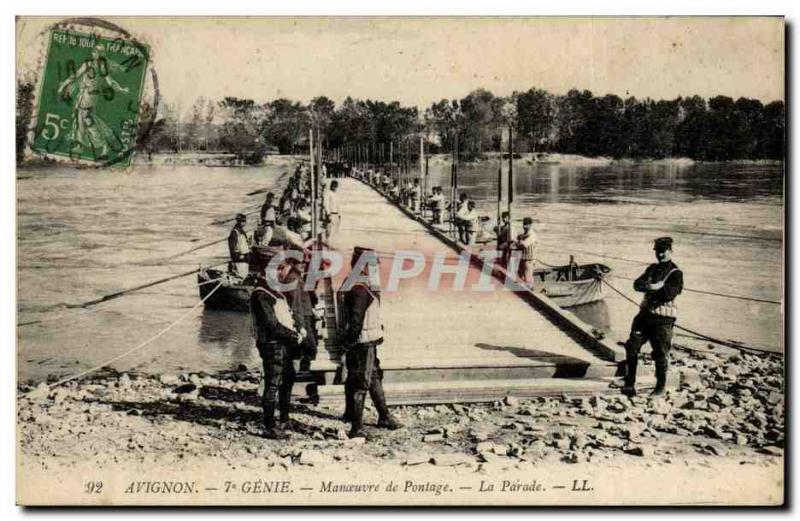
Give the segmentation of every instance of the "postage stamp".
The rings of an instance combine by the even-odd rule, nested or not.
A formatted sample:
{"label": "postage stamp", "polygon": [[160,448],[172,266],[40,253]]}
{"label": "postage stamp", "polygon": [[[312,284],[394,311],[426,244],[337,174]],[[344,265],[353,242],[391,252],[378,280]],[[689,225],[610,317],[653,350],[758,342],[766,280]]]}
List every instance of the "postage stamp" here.
{"label": "postage stamp", "polygon": [[50,36],[43,76],[31,149],[46,156],[59,156],[82,162],[125,166],[129,165],[135,146],[143,88],[150,49],[145,45],[122,38],[112,38],[71,30],[52,29]]}

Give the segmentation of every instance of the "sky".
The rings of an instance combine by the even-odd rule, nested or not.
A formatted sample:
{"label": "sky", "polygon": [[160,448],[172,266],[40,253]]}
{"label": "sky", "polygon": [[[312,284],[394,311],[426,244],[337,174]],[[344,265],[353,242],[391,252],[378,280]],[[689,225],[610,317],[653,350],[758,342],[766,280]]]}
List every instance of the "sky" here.
{"label": "sky", "polygon": [[[476,88],[486,88],[499,97],[536,87],[561,95],[572,88],[591,90],[596,96],[609,93],[625,97],[668,99],[686,95],[749,97],[767,102],[784,99],[784,27],[782,18],[397,18],[298,18],[110,17],[111,21],[151,46],[154,67],[164,101],[186,108],[201,96],[212,99],[235,96],[263,102],[280,97],[306,102],[321,94],[339,103],[347,96],[393,101],[423,108],[442,98],[460,98]],[[35,73],[43,62],[46,30],[57,18],[18,17],[17,21],[17,75]]]}

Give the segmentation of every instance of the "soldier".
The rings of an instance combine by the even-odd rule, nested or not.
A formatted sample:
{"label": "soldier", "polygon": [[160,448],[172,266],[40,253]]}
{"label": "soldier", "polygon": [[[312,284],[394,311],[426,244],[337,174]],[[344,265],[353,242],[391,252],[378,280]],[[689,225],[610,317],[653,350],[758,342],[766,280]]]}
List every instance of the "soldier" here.
{"label": "soldier", "polygon": [[416,214],[420,214],[420,207],[422,195],[422,188],[419,179],[415,178],[411,187],[411,207],[412,211]]}
{"label": "soldier", "polygon": [[[256,346],[262,359],[264,374],[264,392],[262,397],[263,419],[265,430],[265,437],[272,439],[284,439],[288,436],[285,431],[289,426],[289,413],[291,393],[295,377],[293,362],[299,347],[303,342],[306,334],[305,330],[295,326],[291,311],[283,295],[269,287],[261,271],[250,299],[250,308],[256,335]],[[275,421],[276,395],[280,418],[277,426]]]}
{"label": "soldier", "polygon": [[441,187],[433,187],[430,199],[430,206],[432,213],[432,220],[433,224],[441,225],[443,222],[442,218],[445,199]]}
{"label": "soldier", "polygon": [[[366,437],[363,427],[363,414],[365,397],[368,391],[379,416],[377,427],[393,430],[403,427],[390,413],[387,406],[382,383],[383,374],[377,354],[377,346],[383,343],[383,327],[380,315],[381,304],[380,289],[364,282],[356,282],[350,290],[346,292],[343,304],[345,321],[344,328],[344,342],[346,349],[347,378],[345,384],[346,409],[342,420],[353,423],[349,434],[349,438]],[[350,267],[355,267],[362,255],[366,256],[361,274],[368,276],[370,264],[376,269],[378,260],[374,250],[355,247]]]}
{"label": "soldier", "polygon": [[631,396],[636,394],[635,386],[638,357],[641,348],[648,340],[651,346],[656,369],[656,385],[651,395],[662,395],[665,391],[666,382],[673,329],[677,316],[677,307],[674,300],[683,290],[683,274],[675,263],[671,260],[673,239],[669,237],[655,239],[654,249],[657,262],[648,266],[645,271],[633,284],[635,290],[644,293],[639,312],[633,320],[630,335],[625,344],[627,369],[622,393]]}
{"label": "soldier", "polygon": [[[281,275],[281,282],[287,285],[294,284],[294,289],[282,292],[291,309],[295,324],[305,329],[307,333],[301,345],[300,371],[308,371],[312,360],[316,358],[318,347],[316,332],[316,318],[313,311],[314,305],[314,290],[308,291],[305,287],[306,278],[304,262],[290,256],[285,263],[285,267]],[[294,251],[303,254],[303,250],[295,248]]]}
{"label": "soldier", "polygon": [[331,182],[330,189],[325,192],[322,199],[323,204],[324,222],[326,232],[326,236],[329,241],[331,237],[338,232],[341,220],[338,205],[338,197],[336,194],[338,187],[338,181],[335,180]]}
{"label": "soldier", "polygon": [[297,228],[295,231],[301,235],[304,240],[311,237],[312,229],[312,219],[311,210],[308,205],[307,200],[301,198],[298,202],[296,209],[295,218]]}
{"label": "soldier", "polygon": [[240,213],[236,215],[236,222],[228,237],[228,244],[230,257],[229,272],[233,275],[242,278],[246,277],[249,271],[248,258],[250,250],[250,240],[244,228],[247,220],[246,215]]}
{"label": "soldier", "polygon": [[262,206],[260,213],[261,220],[253,236],[253,242],[257,245],[269,246],[273,236],[274,232],[276,217],[276,208],[274,205],[274,193],[268,192],[265,202]]}
{"label": "soldier", "polygon": [[260,212],[260,216],[262,224],[268,223],[274,225],[274,221],[276,220],[276,208],[274,204],[274,196],[275,198],[273,191],[266,194],[265,201],[261,208]]}
{"label": "soldier", "polygon": [[455,213],[453,217],[459,241],[465,244],[467,243],[466,230],[467,225],[464,217],[468,210],[468,203],[469,201],[467,193],[461,193],[455,208]]}
{"label": "soldier", "polygon": [[512,239],[511,230],[510,214],[508,211],[504,211],[501,216],[501,222],[494,228],[497,235],[497,250],[501,253],[500,264],[503,268],[507,268],[510,256]]}
{"label": "soldier", "polygon": [[516,249],[521,251],[521,258],[518,270],[518,276],[520,280],[532,286],[533,284],[533,273],[535,261],[535,247],[537,238],[532,228],[533,219],[526,216],[523,220],[523,233],[518,236],[514,246]]}
{"label": "soldier", "polygon": [[467,204],[466,212],[461,212],[461,218],[463,222],[465,245],[474,245],[476,240],[479,226],[479,217],[476,211],[475,212],[476,203],[470,200]]}

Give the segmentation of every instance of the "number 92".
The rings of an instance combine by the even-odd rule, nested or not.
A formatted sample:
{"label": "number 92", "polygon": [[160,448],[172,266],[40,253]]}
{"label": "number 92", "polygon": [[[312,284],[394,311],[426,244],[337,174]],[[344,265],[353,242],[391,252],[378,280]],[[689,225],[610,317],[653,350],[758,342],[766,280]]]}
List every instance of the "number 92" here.
{"label": "number 92", "polygon": [[93,493],[97,494],[101,493],[103,486],[103,481],[89,481],[85,483],[84,493],[89,494]]}

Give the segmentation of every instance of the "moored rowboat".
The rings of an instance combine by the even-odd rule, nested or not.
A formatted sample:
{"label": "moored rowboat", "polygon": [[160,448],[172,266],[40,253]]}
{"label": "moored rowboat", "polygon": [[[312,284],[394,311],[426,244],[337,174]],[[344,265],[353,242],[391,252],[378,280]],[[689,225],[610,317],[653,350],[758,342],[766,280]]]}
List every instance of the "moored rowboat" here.
{"label": "moored rowboat", "polygon": [[211,268],[204,268],[199,271],[197,276],[200,295],[200,299],[205,299],[219,282],[220,286],[205,302],[206,308],[228,310],[249,311],[249,299],[254,286],[251,284],[245,284],[241,281],[230,277],[225,271]]}
{"label": "moored rowboat", "polygon": [[554,266],[534,270],[534,289],[543,293],[557,305],[563,308],[573,307],[598,301],[604,298],[602,278],[611,274],[611,268],[602,264],[596,263],[595,264]]}

